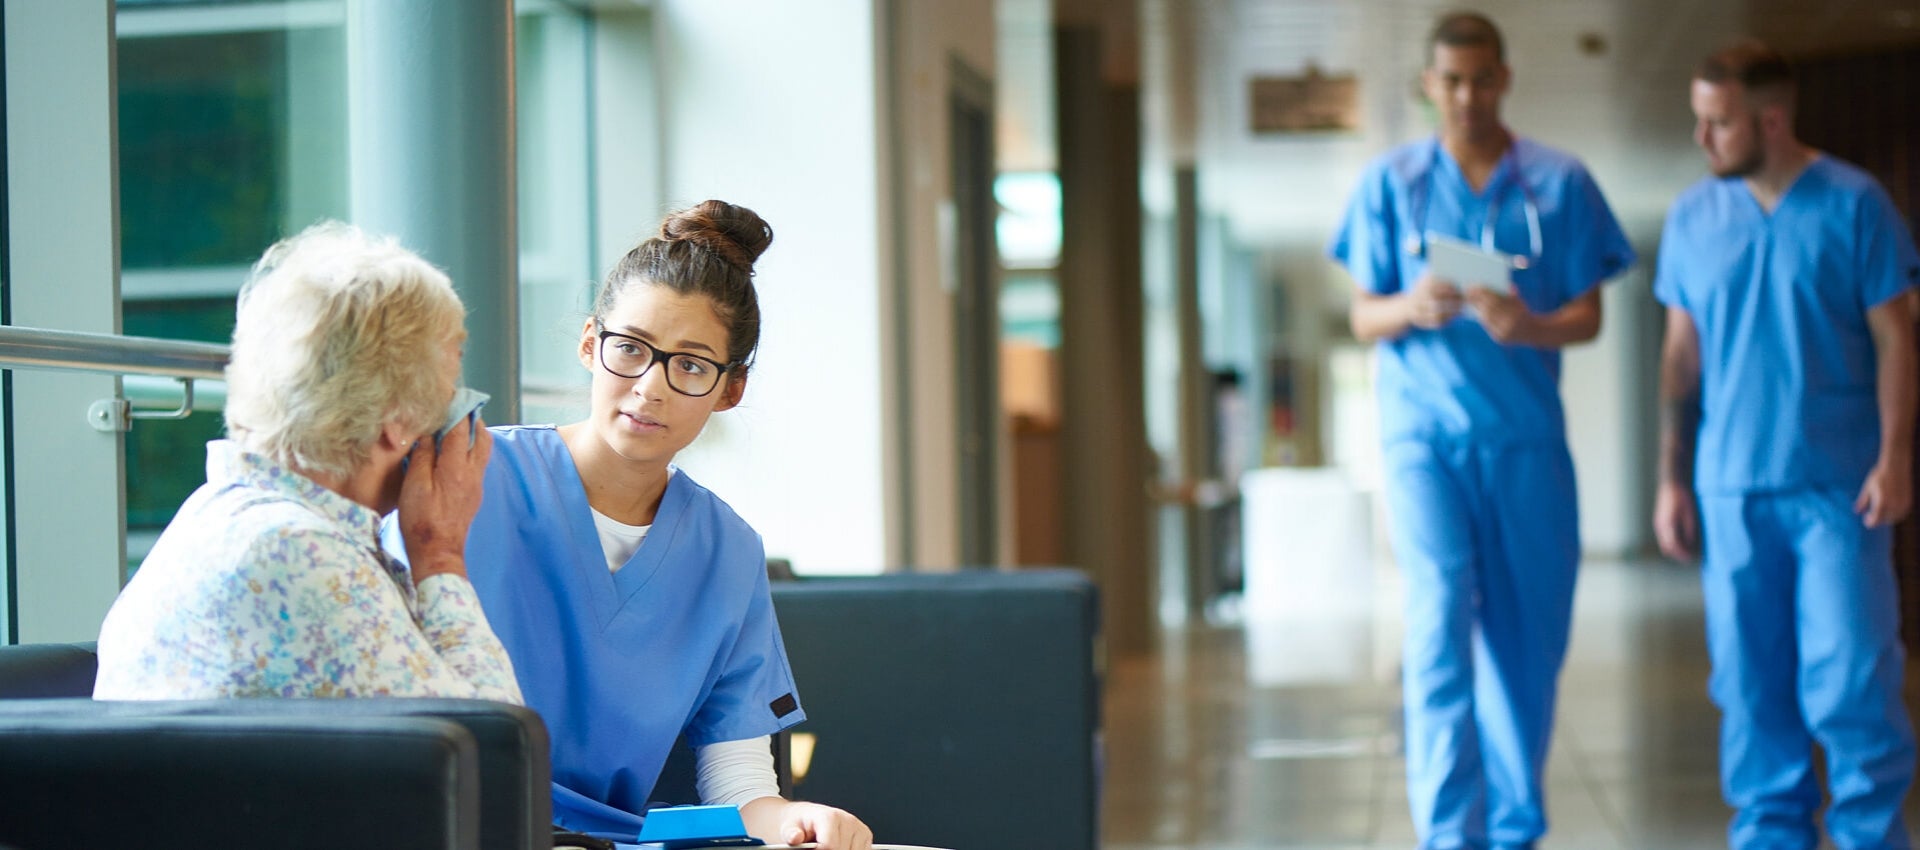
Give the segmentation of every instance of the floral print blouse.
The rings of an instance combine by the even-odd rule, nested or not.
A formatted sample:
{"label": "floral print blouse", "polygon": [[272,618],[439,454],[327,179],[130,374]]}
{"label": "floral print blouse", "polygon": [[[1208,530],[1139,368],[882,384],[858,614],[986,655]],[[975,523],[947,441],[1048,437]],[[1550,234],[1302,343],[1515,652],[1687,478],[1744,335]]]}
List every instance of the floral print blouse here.
{"label": "floral print blouse", "polygon": [[99,670],[94,693],[97,699],[186,699],[228,697],[320,697],[399,696],[473,697],[523,703],[508,656],[490,628],[469,581],[459,576],[435,575],[415,586],[406,566],[383,553],[378,540],[380,516],[287,467],[225,439],[208,444],[207,482],[187,500],[113,605],[98,641]]}

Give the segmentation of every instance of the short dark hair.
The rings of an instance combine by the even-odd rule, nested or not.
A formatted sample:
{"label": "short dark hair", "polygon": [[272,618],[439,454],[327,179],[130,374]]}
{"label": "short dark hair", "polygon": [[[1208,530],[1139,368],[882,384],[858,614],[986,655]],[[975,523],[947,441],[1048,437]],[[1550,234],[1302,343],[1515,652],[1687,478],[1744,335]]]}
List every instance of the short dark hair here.
{"label": "short dark hair", "polygon": [[1427,63],[1431,66],[1435,47],[1442,45],[1453,47],[1492,47],[1499,62],[1505,64],[1504,40],[1497,26],[1486,16],[1473,12],[1454,12],[1442,16],[1436,22],[1428,38],[1427,53]]}
{"label": "short dark hair", "polygon": [[1704,82],[1720,85],[1731,83],[1740,85],[1750,93],[1782,98],[1790,103],[1796,90],[1795,74],[1791,65],[1781,54],[1756,39],[1743,39],[1727,45],[1706,56],[1695,69],[1694,78]]}

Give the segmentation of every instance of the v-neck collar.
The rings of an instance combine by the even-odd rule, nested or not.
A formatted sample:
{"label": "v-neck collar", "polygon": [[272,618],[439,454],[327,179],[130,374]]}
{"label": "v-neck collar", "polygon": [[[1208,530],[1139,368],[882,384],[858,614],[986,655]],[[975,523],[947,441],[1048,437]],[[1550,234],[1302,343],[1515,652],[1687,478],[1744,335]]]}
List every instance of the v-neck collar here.
{"label": "v-neck collar", "polygon": [[1800,187],[1807,183],[1812,172],[1821,167],[1827,156],[1824,152],[1818,152],[1795,176],[1777,198],[1772,210],[1768,210],[1761,202],[1744,178],[1730,178],[1734,183],[1737,191],[1745,200],[1745,207],[1762,223],[1770,226],[1778,215],[1788,204]]}
{"label": "v-neck collar", "polygon": [[565,443],[556,430],[546,458],[557,474],[565,526],[572,543],[572,567],[581,586],[588,588],[597,625],[604,630],[660,569],[674,543],[689,495],[677,467],[668,466],[668,480],[648,535],[618,571],[609,570],[584,486]]}
{"label": "v-neck collar", "polygon": [[1432,158],[1435,166],[1457,185],[1476,204],[1485,204],[1501,187],[1502,181],[1511,178],[1516,167],[1516,151],[1522,142],[1518,135],[1512,135],[1510,143],[1489,172],[1485,184],[1476,191],[1467,177],[1461,165],[1437,135],[1430,140],[1433,147]]}

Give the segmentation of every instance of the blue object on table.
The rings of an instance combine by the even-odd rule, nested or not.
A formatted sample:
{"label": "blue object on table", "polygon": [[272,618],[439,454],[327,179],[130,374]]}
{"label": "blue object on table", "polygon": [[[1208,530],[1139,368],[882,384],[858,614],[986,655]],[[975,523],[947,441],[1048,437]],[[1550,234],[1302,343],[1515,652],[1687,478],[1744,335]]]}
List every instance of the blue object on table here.
{"label": "blue object on table", "polygon": [[748,835],[738,807],[725,805],[706,805],[657,808],[647,811],[638,839],[642,847],[657,847],[663,850],[682,850],[693,848],[748,846],[762,846],[764,842]]}

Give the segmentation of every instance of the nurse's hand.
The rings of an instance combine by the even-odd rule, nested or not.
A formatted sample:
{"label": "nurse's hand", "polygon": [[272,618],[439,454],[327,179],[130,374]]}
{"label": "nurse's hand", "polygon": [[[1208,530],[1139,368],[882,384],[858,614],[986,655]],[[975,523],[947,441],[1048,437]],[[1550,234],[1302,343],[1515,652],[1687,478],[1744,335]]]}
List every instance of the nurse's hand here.
{"label": "nurse's hand", "polygon": [[1504,344],[1512,344],[1526,341],[1528,332],[1532,326],[1534,315],[1518,297],[1497,293],[1485,287],[1471,287],[1465,294],[1465,300],[1475,311],[1482,326],[1493,339]]}
{"label": "nurse's hand", "polygon": [[398,508],[398,522],[415,583],[438,574],[466,575],[464,549],[469,527],[481,501],[483,476],[490,454],[492,437],[476,416],[470,423],[474,431],[471,443],[460,425],[438,442],[430,436],[417,441],[409,456],[407,469],[402,482]]}
{"label": "nurse's hand", "polygon": [[1871,470],[1856,500],[1854,511],[1862,516],[1864,524],[1871,529],[1899,522],[1909,513],[1912,501],[1910,463],[1882,458]]}
{"label": "nurse's hand", "polygon": [[1698,514],[1690,487],[1674,482],[1666,482],[1658,485],[1653,520],[1654,529],[1660,552],[1677,561],[1690,562],[1697,558],[1700,550]]}
{"label": "nurse's hand", "polygon": [[1430,330],[1439,328],[1456,318],[1463,305],[1460,290],[1450,282],[1435,277],[1428,273],[1424,273],[1416,281],[1412,289],[1406,293],[1407,319],[1412,326]]}
{"label": "nurse's hand", "polygon": [[871,830],[857,818],[843,810],[813,803],[780,801],[778,838],[790,845],[814,841],[820,850],[871,850],[873,842]]}

